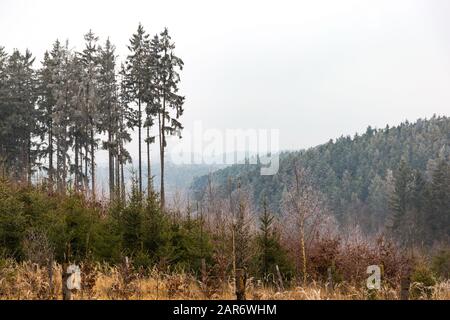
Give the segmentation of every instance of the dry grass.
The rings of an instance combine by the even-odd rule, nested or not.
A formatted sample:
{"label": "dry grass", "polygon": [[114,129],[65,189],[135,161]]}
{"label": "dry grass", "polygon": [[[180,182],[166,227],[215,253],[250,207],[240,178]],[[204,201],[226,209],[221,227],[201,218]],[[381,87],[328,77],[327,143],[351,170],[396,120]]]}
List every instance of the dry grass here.
{"label": "dry grass", "polygon": [[[195,278],[185,273],[175,273],[171,274],[159,272],[156,268],[144,275],[129,269],[125,270],[122,266],[112,267],[105,265],[96,264],[83,267],[88,272],[82,283],[86,283],[82,290],[74,295],[75,299],[113,299],[166,300],[189,299],[193,300],[216,299],[232,300],[235,298],[233,285],[231,280],[213,289],[207,288]],[[48,269],[29,262],[18,263],[7,260],[0,265],[0,299],[61,299],[61,265],[53,264],[53,292],[51,289],[48,274]],[[249,279],[247,286],[247,298],[251,300],[323,300],[327,299],[340,300],[361,300],[370,298],[381,299],[399,299],[398,290],[385,287],[375,293],[369,294],[366,289],[340,283],[332,289],[317,282],[313,282],[304,287],[295,287],[283,292],[278,292],[275,287],[262,285],[260,282]],[[429,298],[425,294],[418,299],[450,300],[450,280],[436,283],[431,289],[432,294]]]}

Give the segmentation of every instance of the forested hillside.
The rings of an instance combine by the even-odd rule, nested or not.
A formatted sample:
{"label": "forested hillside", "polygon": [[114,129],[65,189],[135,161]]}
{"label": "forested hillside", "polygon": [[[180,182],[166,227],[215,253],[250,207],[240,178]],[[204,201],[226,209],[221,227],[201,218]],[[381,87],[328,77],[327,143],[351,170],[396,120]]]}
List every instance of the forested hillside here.
{"label": "forested hillside", "polygon": [[[328,207],[335,215],[341,226],[358,225],[366,232],[375,232],[402,226],[407,221],[413,220],[418,225],[413,237],[431,242],[435,239],[443,239],[448,237],[450,232],[450,173],[449,169],[450,117],[434,117],[428,120],[421,119],[414,123],[405,122],[393,128],[376,129],[369,127],[363,135],[345,136],[316,147],[296,152],[283,152],[280,157],[280,170],[275,176],[261,176],[258,165],[237,165],[217,171],[210,176],[204,176],[195,180],[192,189],[197,199],[201,201],[209,180],[217,187],[217,191],[222,197],[226,198],[231,189],[237,188],[239,181],[240,187],[250,192],[253,204],[256,208],[260,208],[264,198],[274,212],[283,215],[282,198],[287,185],[294,175],[294,166],[305,168],[313,186],[324,195]],[[420,217],[413,219],[411,211]]]}

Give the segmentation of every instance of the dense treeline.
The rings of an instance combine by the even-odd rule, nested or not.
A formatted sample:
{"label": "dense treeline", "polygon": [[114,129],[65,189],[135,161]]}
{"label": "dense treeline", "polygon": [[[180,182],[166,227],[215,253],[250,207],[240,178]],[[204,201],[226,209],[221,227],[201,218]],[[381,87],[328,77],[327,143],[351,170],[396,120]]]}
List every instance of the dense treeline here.
{"label": "dense treeline", "polygon": [[415,123],[405,122],[394,128],[374,129],[369,127],[365,134],[338,138],[320,146],[303,151],[282,153],[280,157],[280,170],[275,176],[261,176],[258,165],[236,165],[218,171],[209,176],[200,177],[194,182],[192,187],[197,199],[202,200],[210,179],[217,187],[218,197],[226,198],[229,191],[229,179],[239,179],[241,185],[251,193],[254,205],[259,208],[263,198],[267,198],[270,210],[284,216],[283,198],[290,183],[294,178],[295,166],[304,168],[314,187],[323,194],[326,203],[343,230],[347,227],[359,227],[369,234],[384,232],[393,234],[405,244],[416,245],[430,245],[434,242],[444,241],[448,243],[450,236],[450,168],[449,164],[450,146],[450,119],[445,117],[434,117],[428,120],[419,120]]}
{"label": "dense treeline", "polygon": [[118,65],[114,46],[108,38],[104,44],[99,44],[99,39],[91,30],[84,36],[85,46],[82,51],[75,51],[66,43],[56,40],[51,50],[46,52],[40,68],[33,69],[34,58],[28,50],[24,53],[14,50],[10,55],[0,46],[0,165],[3,176],[17,182],[31,183],[40,173],[44,172],[48,185],[64,193],[68,188],[88,194],[96,199],[96,151],[101,148],[109,151],[109,193],[111,198],[125,198],[124,164],[131,161],[131,156],[124,146],[131,140],[130,130],[138,130],[139,149],[138,184],[139,192],[143,194],[142,143],[146,143],[147,167],[147,185],[152,188],[150,166],[150,144],[156,141],[152,128],[156,128],[161,158],[161,206],[164,207],[164,155],[167,142],[165,136],[177,134],[183,128],[179,120],[183,112],[184,97],[177,93],[183,61],[174,54],[175,48],[167,29],[151,39],[140,24],[137,31],[130,39],[129,54],[124,64]]}
{"label": "dense treeline", "polygon": [[44,188],[15,186],[10,183],[0,182],[0,244],[2,257],[11,257],[19,261],[26,259],[35,260],[36,255],[47,253],[45,259],[51,258],[58,262],[87,260],[120,263],[125,256],[132,257],[137,265],[149,266],[154,264],[179,265],[191,270],[200,264],[200,252],[204,252],[204,258],[208,259],[210,248],[207,235],[200,235],[198,219],[178,220],[173,216],[161,212],[158,198],[154,193],[142,200],[136,182],[129,200],[125,206],[103,206],[88,199],[82,193],[71,193],[67,194],[49,193]]}
{"label": "dense treeline", "polygon": [[[450,251],[444,250],[431,252],[432,259],[424,262],[419,254],[412,258],[381,237],[374,242],[349,234],[347,238],[326,228],[310,237],[310,223],[299,233],[296,229],[299,224],[290,219],[283,223],[268,210],[267,203],[263,202],[261,213],[251,212],[246,193],[241,190],[232,193],[225,202],[213,197],[215,193],[206,193],[209,199],[200,205],[192,207],[161,210],[158,195],[154,193],[142,198],[136,178],[127,202],[113,205],[94,202],[82,193],[69,192],[65,194],[49,191],[46,185],[30,186],[0,181],[0,274],[11,259],[18,262],[26,261],[51,270],[53,263],[73,262],[80,263],[84,268],[105,263],[109,265],[123,266],[124,260],[131,262],[133,272],[148,276],[154,270],[161,272],[183,272],[195,275],[205,293],[219,292],[233,279],[237,269],[244,269],[252,283],[260,282],[281,290],[307,284],[312,280],[322,283],[339,283],[362,287],[366,284],[366,267],[374,264],[382,266],[384,285],[396,289],[402,276],[412,269],[411,279],[432,287],[438,279],[447,279],[450,275]],[[286,203],[286,210],[293,209],[289,204],[298,203],[308,212],[304,218],[316,214],[306,206],[312,202],[304,200],[313,198],[311,188],[292,193],[294,202]],[[293,217],[299,223],[302,218],[293,210]],[[300,244],[302,238],[305,245],[302,250]],[[258,218],[252,220],[251,216],[256,214]],[[89,269],[82,269],[89,276]]]}
{"label": "dense treeline", "polygon": [[[205,210],[198,208],[177,208],[161,210],[159,195],[153,192],[142,198],[136,178],[126,203],[102,204],[86,197],[83,193],[70,192],[66,194],[50,192],[46,185],[34,186],[20,185],[5,181],[0,181],[0,258],[12,258],[18,261],[29,260],[45,266],[49,260],[61,263],[67,261],[75,262],[92,261],[120,264],[127,256],[135,267],[151,268],[156,266],[161,270],[181,270],[198,273],[207,271],[211,275],[224,279],[233,272],[233,262],[237,263],[234,267],[246,267],[252,274],[261,276],[274,271],[275,265],[279,266],[284,275],[289,276],[292,266],[287,258],[286,250],[281,247],[279,234],[274,227],[273,215],[266,211],[261,217],[261,231],[249,232],[250,223],[239,223],[221,226],[223,233],[219,235],[210,227]],[[242,220],[246,211],[245,203],[236,203]],[[224,256],[217,256],[219,252]]]}

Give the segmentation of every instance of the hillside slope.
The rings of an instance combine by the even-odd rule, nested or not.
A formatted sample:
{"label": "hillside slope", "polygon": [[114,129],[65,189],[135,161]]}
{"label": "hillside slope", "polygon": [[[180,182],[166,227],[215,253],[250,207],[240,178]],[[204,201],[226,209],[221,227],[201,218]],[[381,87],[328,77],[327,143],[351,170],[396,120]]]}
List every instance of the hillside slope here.
{"label": "hillside slope", "polygon": [[[260,176],[258,165],[234,165],[212,173],[211,179],[221,197],[225,197],[231,188],[236,188],[236,184],[229,184],[231,180],[239,180],[241,186],[250,192],[255,208],[259,208],[264,197],[268,200],[271,210],[278,213],[282,211],[280,201],[288,180],[292,178],[294,162],[308,170],[316,188],[324,194],[330,207],[340,222],[357,222],[368,231],[375,231],[384,223],[389,212],[389,185],[392,185],[393,174],[397,171],[402,160],[413,170],[418,170],[427,179],[431,179],[432,171],[436,165],[438,159],[448,159],[450,151],[450,117],[434,117],[427,120],[420,119],[414,123],[405,122],[396,127],[380,129],[368,128],[364,135],[344,136],[313,148],[295,152],[285,152],[281,154],[279,172],[273,176]],[[208,175],[194,179],[191,189],[197,200],[201,200],[208,182]]]}

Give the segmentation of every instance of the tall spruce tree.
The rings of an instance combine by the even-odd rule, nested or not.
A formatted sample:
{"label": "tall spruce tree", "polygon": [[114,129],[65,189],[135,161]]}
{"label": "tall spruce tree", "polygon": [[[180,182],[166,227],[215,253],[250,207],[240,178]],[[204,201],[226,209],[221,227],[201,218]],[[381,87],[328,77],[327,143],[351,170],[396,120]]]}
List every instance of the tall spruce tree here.
{"label": "tall spruce tree", "polygon": [[107,133],[107,140],[103,142],[103,149],[108,150],[109,194],[111,200],[113,200],[116,193],[116,185],[115,172],[116,174],[115,166],[118,165],[117,160],[118,146],[117,139],[119,127],[119,109],[118,92],[115,69],[116,58],[115,53],[115,48],[111,43],[108,38],[103,48],[100,48],[99,64],[100,64],[98,89],[99,91],[99,104],[100,114],[102,121],[100,125],[100,131]]}
{"label": "tall spruce tree", "polygon": [[7,69],[8,55],[4,48],[0,46],[0,168],[3,177],[6,177],[8,170],[8,157],[7,153],[8,145],[8,138],[6,134],[8,125],[7,121],[8,115],[8,111],[7,102],[8,92],[6,82],[7,84]]}
{"label": "tall spruce tree", "polygon": [[34,171],[38,154],[38,146],[37,142],[33,140],[37,132],[37,113],[35,109],[36,95],[36,85],[35,72],[32,67],[34,60],[31,53],[27,50],[23,55],[18,50],[14,50],[12,54],[8,57],[6,68],[6,78],[4,82],[6,92],[2,114],[3,123],[2,128],[2,143],[6,158],[6,166],[14,178],[19,181],[31,183],[32,175]]}
{"label": "tall spruce tree", "polygon": [[117,94],[118,96],[118,114],[117,118],[118,124],[117,128],[118,128],[116,139],[117,143],[116,173],[117,197],[121,202],[125,202],[125,191],[124,168],[125,164],[132,161],[131,156],[125,147],[125,144],[131,141],[131,136],[128,130],[134,128],[136,121],[136,115],[129,106],[129,96],[127,92],[126,73],[125,67],[122,63],[119,74],[121,78],[120,83],[120,87]]}
{"label": "tall spruce tree", "polygon": [[98,97],[98,74],[99,66],[97,36],[90,30],[84,37],[85,41],[85,49],[81,52],[80,59],[83,70],[82,88],[84,95],[84,103],[83,108],[87,121],[87,128],[89,135],[88,149],[86,149],[86,154],[90,152],[91,186],[92,197],[95,199],[96,193],[95,168],[95,151],[97,147],[96,132],[99,126],[98,109],[99,98]]}
{"label": "tall spruce tree", "polygon": [[142,113],[142,107],[146,100],[148,85],[148,63],[147,65],[149,50],[149,36],[145,31],[142,25],[140,23],[136,33],[132,35],[128,48],[131,53],[127,56],[124,83],[128,97],[128,101],[136,103],[138,107],[136,121],[136,125],[138,129],[138,190],[142,195]]}
{"label": "tall spruce tree", "polygon": [[167,28],[166,27],[160,35],[159,50],[161,55],[158,70],[157,84],[156,84],[160,97],[161,104],[158,111],[160,153],[161,179],[160,195],[161,199],[161,208],[164,209],[165,205],[165,191],[164,187],[165,161],[165,149],[167,145],[166,135],[174,135],[178,133],[181,139],[180,132],[183,128],[182,124],[178,121],[183,112],[184,97],[178,94],[180,78],[179,72],[183,67],[183,61],[174,54],[175,45],[172,41]]}
{"label": "tall spruce tree", "polygon": [[73,73],[72,71],[74,64],[73,62],[74,56],[69,47],[68,40],[63,47],[57,40],[51,53],[54,60],[53,81],[53,94],[56,102],[53,114],[53,121],[56,146],[56,168],[55,172],[57,189],[60,192],[65,192],[67,185],[67,175],[70,164],[70,160],[69,149],[70,149],[69,128],[71,120],[69,116],[73,110],[73,98],[77,91],[78,84],[72,78]]}
{"label": "tall spruce tree", "polygon": [[38,99],[39,121],[41,129],[40,132],[40,137],[41,141],[46,141],[46,144],[41,149],[41,156],[47,158],[48,166],[44,169],[47,171],[50,188],[53,186],[54,176],[54,134],[53,115],[56,102],[53,93],[53,75],[55,64],[51,54],[47,50],[44,55],[44,59],[42,63],[42,67],[38,73]]}
{"label": "tall spruce tree", "polygon": [[149,54],[147,60],[147,81],[148,85],[146,99],[146,118],[144,126],[146,127],[146,138],[145,140],[147,148],[147,182],[148,196],[151,196],[153,189],[153,177],[151,171],[151,159],[150,144],[154,143],[156,137],[150,135],[150,130],[153,126],[155,121],[154,120],[158,115],[158,111],[161,105],[161,100],[158,83],[158,75],[161,66],[160,43],[158,35],[155,35],[150,42]]}
{"label": "tall spruce tree", "polygon": [[90,143],[90,136],[87,123],[89,123],[87,113],[84,107],[86,102],[85,91],[85,74],[80,55],[73,55],[70,62],[66,67],[68,68],[66,71],[70,84],[71,93],[70,104],[67,109],[71,111],[67,116],[69,123],[68,131],[69,133],[69,142],[73,152],[74,160],[70,166],[70,172],[73,177],[73,181],[74,189],[79,192],[83,190],[88,190],[88,175],[87,171],[89,162],[88,151]]}

